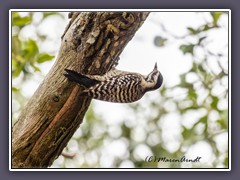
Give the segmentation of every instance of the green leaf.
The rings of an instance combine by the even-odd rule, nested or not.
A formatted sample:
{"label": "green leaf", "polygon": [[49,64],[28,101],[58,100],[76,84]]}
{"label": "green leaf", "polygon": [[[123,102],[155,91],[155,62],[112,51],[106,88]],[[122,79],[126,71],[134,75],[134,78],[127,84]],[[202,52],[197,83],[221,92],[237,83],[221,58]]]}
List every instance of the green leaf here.
{"label": "green leaf", "polygon": [[197,96],[197,95],[194,89],[190,90],[189,89],[188,96],[189,98],[193,100],[196,100]]}
{"label": "green leaf", "polygon": [[12,87],[12,92],[19,92],[19,89],[15,87]]}
{"label": "green leaf", "polygon": [[191,137],[192,137],[192,135],[194,132],[193,128],[189,129],[188,129],[185,127],[183,127],[182,135],[185,141]]}
{"label": "green leaf", "polygon": [[20,56],[20,55],[12,53],[12,74],[13,78],[18,77],[23,69],[23,65],[24,66],[26,62],[25,59]]}
{"label": "green leaf", "polygon": [[181,51],[185,54],[189,53],[193,55],[194,46],[196,46],[194,44],[191,44],[187,45],[182,45],[179,47]]}
{"label": "green leaf", "polygon": [[201,123],[206,124],[208,119],[208,116],[207,115],[202,117],[199,119],[199,122],[203,122]]}
{"label": "green leaf", "polygon": [[154,42],[155,46],[160,47],[161,47],[165,46],[165,41],[166,43],[167,39],[160,36],[157,36],[154,38]]}
{"label": "green leaf", "polygon": [[22,70],[22,66],[19,66],[13,70],[12,71],[12,77],[15,78],[19,76]]}
{"label": "green leaf", "polygon": [[12,25],[15,26],[13,25],[18,26],[24,26],[32,22],[32,18],[28,16],[22,17],[17,13],[16,12],[12,14]]}
{"label": "green leaf", "polygon": [[188,31],[192,34],[195,35],[201,32],[199,29],[194,29],[191,27],[187,27]]}
{"label": "green leaf", "polygon": [[211,74],[206,72],[204,75],[204,80],[206,84],[210,84],[212,80],[212,75]]}
{"label": "green leaf", "polygon": [[193,61],[192,67],[189,72],[193,72],[196,73],[198,66],[195,61],[194,63]]}
{"label": "green leaf", "polygon": [[12,39],[12,52],[16,54],[20,54],[21,50],[21,42],[18,37],[19,36],[13,36]]}
{"label": "green leaf", "polygon": [[198,40],[198,45],[200,45],[201,44],[203,40],[207,38],[206,36],[202,37]]}
{"label": "green leaf", "polygon": [[212,98],[211,107],[217,110],[218,108],[217,107],[219,100],[219,98],[215,96],[212,96]]}
{"label": "green leaf", "polygon": [[32,40],[34,39],[30,39],[24,43],[23,54],[22,54],[25,59],[29,61],[34,61],[34,56],[36,56],[37,55],[39,50],[38,51],[38,46],[36,42],[37,41]]}
{"label": "green leaf", "polygon": [[218,21],[220,17],[223,13],[224,12],[211,12],[211,15],[213,19],[213,25],[216,26],[217,26]]}
{"label": "green leaf", "polygon": [[218,119],[216,122],[220,125],[222,129],[227,129],[228,127],[228,121],[226,121],[223,119]]}
{"label": "green leaf", "polygon": [[205,26],[204,24],[202,31],[206,31],[212,28],[207,24]]}
{"label": "green leaf", "polygon": [[221,120],[220,118],[219,120],[218,118],[217,123],[221,125],[222,129],[228,129],[228,125],[229,121],[228,116],[228,110],[226,110],[220,113]]}
{"label": "green leaf", "polygon": [[180,75],[180,79],[181,83],[186,83],[186,74],[185,73]]}
{"label": "green leaf", "polygon": [[229,162],[228,157],[227,155],[224,160],[224,164],[227,168],[228,166],[228,160]]}
{"label": "green leaf", "polygon": [[197,66],[197,70],[204,73],[206,72],[202,65],[203,64],[198,64]]}
{"label": "green leaf", "polygon": [[41,53],[43,54],[39,54],[37,58],[37,62],[40,63],[44,63],[44,62],[52,60],[55,56],[52,56],[46,53]]}
{"label": "green leaf", "polygon": [[40,68],[36,67],[38,66],[32,65],[32,69],[33,68],[35,72],[41,72]]}

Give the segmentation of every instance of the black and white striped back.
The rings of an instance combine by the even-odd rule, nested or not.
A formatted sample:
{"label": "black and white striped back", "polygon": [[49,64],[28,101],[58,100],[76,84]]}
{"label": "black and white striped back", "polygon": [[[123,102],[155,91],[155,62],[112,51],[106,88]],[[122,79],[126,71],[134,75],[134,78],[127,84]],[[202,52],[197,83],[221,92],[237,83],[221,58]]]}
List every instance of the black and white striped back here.
{"label": "black and white striped back", "polygon": [[88,89],[88,95],[94,98],[95,99],[97,99],[105,101],[121,103],[128,103],[136,101],[140,99],[143,95],[143,91],[144,91],[141,85],[142,78],[136,75],[132,74],[127,74],[125,75],[112,77],[109,79],[105,81],[103,81]]}

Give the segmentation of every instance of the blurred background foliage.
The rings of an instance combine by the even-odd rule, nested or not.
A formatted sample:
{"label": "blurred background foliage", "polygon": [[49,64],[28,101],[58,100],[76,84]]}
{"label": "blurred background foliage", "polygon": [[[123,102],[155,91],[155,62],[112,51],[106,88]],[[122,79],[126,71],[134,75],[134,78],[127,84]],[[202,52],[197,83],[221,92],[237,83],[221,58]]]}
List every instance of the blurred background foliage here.
{"label": "blurred background foliage", "polygon": [[[28,83],[34,79],[38,85],[45,75],[42,72],[44,66],[40,66],[44,64],[51,61],[55,58],[56,50],[58,49],[51,48],[49,41],[54,44],[60,43],[60,39],[56,41],[47,37],[47,33],[41,30],[44,29],[41,27],[46,21],[51,20],[52,17],[56,16],[66,21],[65,15],[57,12],[12,12],[12,20],[11,18],[12,26],[12,49],[11,53],[12,59],[12,77],[13,81],[12,85],[13,99],[13,122],[15,122],[17,117],[19,114],[22,107],[23,107],[30,95],[22,93],[22,88]],[[39,80],[33,77],[36,74],[40,76]],[[49,46],[49,48],[45,47]]]}
{"label": "blurred background foliage", "polygon": [[[88,168],[95,167],[130,167],[135,168],[149,167],[172,168],[197,168],[201,167],[218,168],[228,168],[228,100],[228,41],[224,49],[213,52],[208,48],[209,41],[209,32],[223,28],[218,22],[221,17],[228,16],[226,12],[209,12],[211,20],[196,27],[186,27],[187,31],[186,35],[180,37],[173,34],[160,22],[155,22],[161,29],[164,33],[155,36],[153,43],[159,49],[165,47],[170,46],[173,41],[179,43],[179,49],[185,57],[191,58],[192,65],[190,69],[180,75],[179,79],[179,83],[173,86],[162,86],[156,95],[147,94],[144,103],[125,104],[125,111],[128,115],[123,120],[114,124],[107,123],[102,115],[94,110],[95,104],[93,101],[84,119],[83,123],[77,132],[76,132],[61,156],[55,161],[52,167],[69,167],[80,168],[84,167]],[[57,52],[57,48],[51,52],[41,51],[39,47],[47,40],[47,36],[38,31],[38,26],[51,16],[58,16],[67,22],[66,14],[54,12],[37,13],[38,21],[32,21],[37,12],[27,13],[21,16],[18,12],[13,12],[12,17],[12,74],[13,82],[17,78],[17,83],[13,84],[12,88],[13,96],[13,122],[15,122],[19,113],[29,97],[25,97],[22,93],[21,89],[27,79],[32,78],[35,73],[41,73],[41,69],[39,65],[48,61],[52,61]],[[144,159],[148,156],[165,157],[171,159],[178,159],[184,156],[195,159],[198,156],[204,155],[205,152],[209,153],[209,157],[202,162],[198,163],[179,163],[145,162]],[[35,39],[24,39],[21,34],[22,30],[31,27],[35,27]],[[201,146],[207,147],[208,151],[201,150]]]}

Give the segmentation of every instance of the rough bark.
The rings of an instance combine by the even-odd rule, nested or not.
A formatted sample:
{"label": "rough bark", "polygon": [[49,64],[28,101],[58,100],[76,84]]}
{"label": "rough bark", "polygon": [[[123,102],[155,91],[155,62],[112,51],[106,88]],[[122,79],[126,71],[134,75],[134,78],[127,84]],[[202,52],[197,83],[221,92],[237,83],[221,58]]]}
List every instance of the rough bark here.
{"label": "rough bark", "polygon": [[65,68],[72,69],[85,74],[103,74],[107,72],[114,63],[114,59],[118,57],[126,45],[132,38],[137,30],[148,16],[148,12],[80,12],[70,13],[71,20],[62,37],[62,42],[57,59],[52,68],[22,111],[16,123],[14,124],[12,132],[12,168],[20,168],[47,167],[51,165],[54,160],[58,157],[74,133],[80,125],[91,101],[91,98],[78,96],[83,88],[73,82],[69,82],[63,75]]}

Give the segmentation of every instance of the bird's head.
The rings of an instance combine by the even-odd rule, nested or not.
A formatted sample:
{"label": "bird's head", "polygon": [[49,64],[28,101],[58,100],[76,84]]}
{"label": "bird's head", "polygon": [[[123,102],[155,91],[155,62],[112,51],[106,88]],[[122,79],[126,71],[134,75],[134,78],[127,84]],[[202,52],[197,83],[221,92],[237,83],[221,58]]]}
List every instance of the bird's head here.
{"label": "bird's head", "polygon": [[147,84],[147,90],[150,91],[148,90],[153,90],[157,89],[162,85],[163,79],[162,75],[158,69],[157,67],[157,63],[155,63],[154,69],[153,69],[151,73],[150,73],[146,76],[145,80]]}

